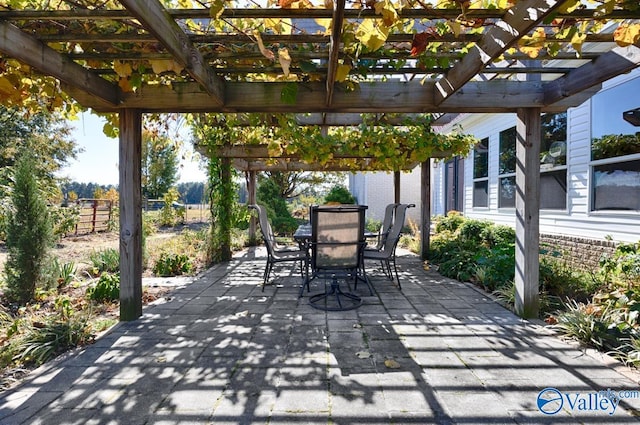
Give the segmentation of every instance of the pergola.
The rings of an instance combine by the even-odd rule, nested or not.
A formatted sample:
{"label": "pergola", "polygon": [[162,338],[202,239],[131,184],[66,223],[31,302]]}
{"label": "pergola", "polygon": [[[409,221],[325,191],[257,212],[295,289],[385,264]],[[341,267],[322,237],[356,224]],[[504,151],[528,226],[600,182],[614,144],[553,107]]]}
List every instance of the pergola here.
{"label": "pergola", "polygon": [[[591,8],[577,0],[492,0],[478,4],[454,0],[393,2],[386,0],[348,3],[344,0],[327,1],[315,6],[308,0],[280,0],[278,6],[260,4],[211,1],[114,0],[42,1],[40,7],[31,9],[35,1],[0,2],[0,95],[6,105],[18,104],[31,95],[36,95],[41,103],[56,106],[72,101],[97,112],[119,114],[120,172],[120,236],[121,320],[134,320],[142,313],[141,152],[142,114],[159,112],[202,113],[296,113],[302,125],[356,125],[360,114],[439,114],[445,119],[450,113],[517,112],[516,286],[518,314],[535,316],[538,302],[538,257],[540,114],[546,112],[557,112],[582,103],[598,90],[601,83],[640,65],[640,8],[635,0],[605,0]],[[428,235],[429,213],[429,162],[422,163],[422,235]],[[290,159],[285,167],[296,167]]]}

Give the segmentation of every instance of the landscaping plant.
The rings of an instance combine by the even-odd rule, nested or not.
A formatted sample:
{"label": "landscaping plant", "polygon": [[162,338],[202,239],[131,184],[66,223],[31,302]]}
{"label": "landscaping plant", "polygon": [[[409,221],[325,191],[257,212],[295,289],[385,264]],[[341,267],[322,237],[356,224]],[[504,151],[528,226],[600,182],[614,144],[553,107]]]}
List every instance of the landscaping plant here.
{"label": "landscaping plant", "polygon": [[5,265],[6,285],[5,296],[11,301],[23,305],[33,299],[36,287],[45,280],[44,272],[47,266],[47,253],[52,244],[53,238],[52,225],[47,205],[34,173],[35,160],[29,153],[23,153],[16,164],[13,185],[13,190],[11,195],[12,207],[8,215],[6,244],[8,251],[8,257]]}

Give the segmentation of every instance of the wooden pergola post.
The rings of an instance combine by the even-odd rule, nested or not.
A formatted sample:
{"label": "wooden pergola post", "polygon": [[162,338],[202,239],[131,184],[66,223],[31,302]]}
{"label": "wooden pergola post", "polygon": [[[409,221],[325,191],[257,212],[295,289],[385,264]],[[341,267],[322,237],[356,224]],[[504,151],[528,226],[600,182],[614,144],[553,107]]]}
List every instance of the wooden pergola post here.
{"label": "wooden pergola post", "polygon": [[421,238],[421,257],[423,261],[428,259],[429,254],[430,236],[430,222],[431,208],[430,197],[431,193],[430,180],[430,159],[428,159],[421,164],[421,197],[420,195],[421,203],[421,224],[420,228]]}
{"label": "wooden pergola post", "polygon": [[525,108],[517,110],[516,173],[516,211],[515,284],[516,290],[515,309],[517,314],[524,318],[532,318],[537,317],[539,308],[539,246],[540,164],[541,126],[541,108]]}
{"label": "wooden pergola post", "polygon": [[400,203],[400,190],[401,190],[400,186],[400,182],[401,176],[400,171],[396,170],[393,174],[394,178],[394,203]]}
{"label": "wooden pergola post", "polygon": [[[246,177],[248,196],[248,204],[251,205],[256,203],[256,172],[253,170],[251,170],[246,172]],[[257,218],[252,214],[249,223],[249,241],[250,245],[255,245],[257,238],[256,239],[257,228]]]}
{"label": "wooden pergola post", "polygon": [[119,121],[119,178],[120,200],[119,205],[120,241],[119,245],[120,253],[120,321],[126,321],[134,320],[142,315],[142,221],[141,188],[141,165],[142,113],[135,109],[125,109],[120,112]]}

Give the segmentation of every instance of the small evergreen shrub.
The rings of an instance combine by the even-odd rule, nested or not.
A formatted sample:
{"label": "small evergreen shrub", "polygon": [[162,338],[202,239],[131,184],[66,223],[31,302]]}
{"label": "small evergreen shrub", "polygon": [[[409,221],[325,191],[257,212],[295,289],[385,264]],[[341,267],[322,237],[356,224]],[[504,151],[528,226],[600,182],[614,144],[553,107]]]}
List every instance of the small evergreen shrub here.
{"label": "small evergreen shrub", "polygon": [[436,218],[436,222],[435,229],[436,233],[440,233],[445,231],[454,232],[458,229],[459,226],[463,223],[465,219],[460,212],[456,211],[449,211],[446,216],[441,216]]}
{"label": "small evergreen shrub", "polygon": [[39,184],[33,171],[36,167],[34,158],[28,154],[23,154],[16,162],[13,186],[13,191],[11,196],[12,208],[9,213],[6,231],[7,235],[6,244],[8,251],[8,258],[5,264],[6,286],[5,294],[9,300],[23,305],[33,298],[37,287],[46,281],[45,271],[47,266],[47,253],[53,242],[53,228],[47,204],[39,188]]}
{"label": "small evergreen shrub", "polygon": [[346,187],[342,185],[334,185],[325,197],[325,202],[328,203],[351,204],[355,204],[356,200]]}

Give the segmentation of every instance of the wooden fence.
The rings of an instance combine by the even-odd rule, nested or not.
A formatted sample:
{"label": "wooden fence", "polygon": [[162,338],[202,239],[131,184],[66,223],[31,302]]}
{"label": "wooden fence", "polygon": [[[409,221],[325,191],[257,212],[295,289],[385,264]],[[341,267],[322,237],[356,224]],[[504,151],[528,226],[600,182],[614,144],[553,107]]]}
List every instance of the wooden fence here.
{"label": "wooden fence", "polygon": [[93,233],[103,231],[107,231],[109,228],[109,223],[112,221],[113,201],[106,199],[88,199],[85,198],[75,201],[79,208],[79,219],[76,225],[75,230],[76,235],[78,234]]}

